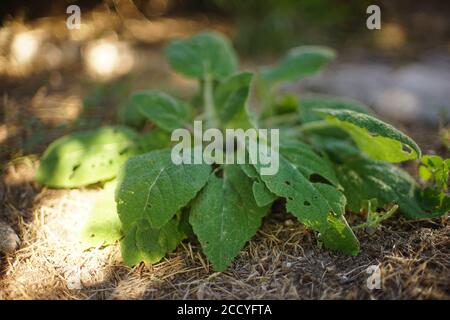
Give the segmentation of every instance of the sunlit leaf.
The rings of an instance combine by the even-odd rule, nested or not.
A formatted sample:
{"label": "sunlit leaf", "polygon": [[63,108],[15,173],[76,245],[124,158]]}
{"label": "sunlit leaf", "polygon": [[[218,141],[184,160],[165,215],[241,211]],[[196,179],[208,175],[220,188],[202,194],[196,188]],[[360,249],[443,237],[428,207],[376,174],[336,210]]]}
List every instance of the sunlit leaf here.
{"label": "sunlit leaf", "polygon": [[114,178],[118,172],[123,163],[131,156],[138,153],[137,141],[138,137],[137,133],[131,129],[126,127],[115,126],[113,127],[104,127],[89,131],[73,133],[58,139],[51,143],[41,158],[40,165],[36,175],[36,180],[45,185],[52,187],[79,187]]}
{"label": "sunlit leaf", "polygon": [[369,115],[349,110],[319,109],[318,113],[324,115],[328,122],[346,131],[352,138],[360,149],[364,151],[371,159],[392,162],[400,162],[413,159],[418,159],[421,155],[421,151],[417,144],[410,138],[389,124],[384,122]]}

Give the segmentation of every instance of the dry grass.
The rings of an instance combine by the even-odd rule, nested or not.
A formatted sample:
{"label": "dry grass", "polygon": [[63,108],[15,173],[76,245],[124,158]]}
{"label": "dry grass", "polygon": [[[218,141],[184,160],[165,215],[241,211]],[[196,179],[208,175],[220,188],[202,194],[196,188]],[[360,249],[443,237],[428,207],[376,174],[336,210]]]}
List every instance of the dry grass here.
{"label": "dry grass", "polygon": [[[15,187],[6,187],[4,206],[9,207],[9,214],[15,210],[10,209],[20,203],[17,199],[35,197],[30,206],[20,207],[17,223],[23,246],[13,255],[2,258],[2,274],[0,280],[0,298],[7,299],[225,299],[450,299],[450,274],[449,270],[450,252],[450,226],[448,217],[426,222],[409,223],[397,218],[389,222],[373,235],[358,233],[362,249],[359,257],[350,257],[318,248],[314,235],[291,217],[273,212],[266,220],[261,230],[246,247],[229,270],[223,273],[214,273],[196,242],[185,242],[174,252],[161,262],[153,266],[141,265],[131,269],[122,264],[118,245],[114,246],[84,250],[79,239],[79,232],[98,193],[96,189],[82,190],[42,190],[36,195],[30,183],[23,182]],[[379,265],[382,271],[382,289],[372,291],[366,288],[367,268],[371,265]],[[33,161],[16,165],[8,170],[4,180],[11,182],[11,172],[21,177],[20,171],[32,171]]]}
{"label": "dry grass", "polygon": [[[22,241],[19,250],[8,256],[0,256],[0,299],[259,299],[315,299],[319,298],[376,299],[450,299],[450,226],[448,217],[426,222],[408,223],[396,217],[371,236],[359,231],[358,237],[361,241],[361,255],[353,258],[318,248],[315,236],[289,216],[278,213],[270,214],[259,233],[250,241],[232,266],[225,273],[214,273],[195,241],[182,243],[177,250],[161,262],[152,266],[140,265],[134,268],[125,267],[121,261],[118,245],[83,251],[78,234],[98,193],[97,189],[69,190],[40,190],[31,182],[36,164],[35,159],[21,158],[8,165],[0,179],[0,222],[13,226]],[[40,153],[48,143],[64,133],[78,128],[77,120],[99,118],[102,124],[109,123],[116,108],[114,97],[101,100],[95,111],[82,109],[82,98],[90,93],[79,80],[85,77],[81,64],[81,56],[68,54],[75,48],[75,53],[93,41],[102,38],[105,30],[118,35],[122,29],[127,33],[123,38],[139,42],[151,40],[151,46],[136,46],[136,62],[133,85],[137,89],[156,87],[185,88],[190,88],[185,80],[168,72],[156,43],[201,29],[213,27],[220,30],[229,28],[198,19],[174,21],[165,19],[149,22],[126,17],[128,28],[117,28],[117,19],[94,15],[83,18],[87,34],[55,34],[64,29],[54,27],[55,21],[46,19],[26,28],[13,22],[4,28],[12,42],[15,33],[35,29],[48,30],[46,42],[57,45],[61,41],[69,45],[60,47],[63,59],[59,68],[39,63],[27,68],[12,68],[10,60],[0,60],[1,95],[0,130],[0,164],[28,153]],[[414,124],[410,131],[426,152],[433,151],[442,155],[450,151],[437,149],[435,131],[429,137]],[[371,291],[366,287],[366,268],[371,265],[379,265],[382,271],[382,289]],[[117,82],[128,83],[125,78]]]}

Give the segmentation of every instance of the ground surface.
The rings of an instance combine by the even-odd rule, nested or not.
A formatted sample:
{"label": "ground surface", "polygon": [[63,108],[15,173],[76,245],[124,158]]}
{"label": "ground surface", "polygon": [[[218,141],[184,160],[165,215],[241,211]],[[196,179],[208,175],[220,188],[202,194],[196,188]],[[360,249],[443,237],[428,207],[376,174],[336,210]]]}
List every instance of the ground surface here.
{"label": "ground surface", "polygon": [[[78,190],[51,190],[37,186],[33,181],[38,155],[50,141],[64,133],[113,122],[118,104],[133,90],[152,87],[173,88],[181,95],[192,92],[192,84],[169,71],[160,53],[160,41],[210,27],[225,31],[230,30],[220,22],[205,21],[202,17],[173,20],[162,18],[150,24],[132,17],[126,21],[126,28],[121,29],[120,21],[98,14],[84,18],[89,33],[68,35],[49,18],[33,26],[46,32],[31,35],[46,44],[40,47],[51,60],[19,63],[21,55],[10,61],[11,52],[4,50],[19,32],[27,32],[23,25],[14,23],[2,29],[0,60],[2,100],[0,131],[2,172],[0,182],[0,224],[10,226],[19,237],[20,245],[15,253],[0,256],[0,299],[129,299],[133,298],[164,299],[178,298],[197,299],[314,299],[318,298],[383,299],[450,299],[450,223],[448,217],[420,222],[407,222],[397,216],[384,223],[376,233],[370,235],[361,230],[357,235],[361,242],[361,255],[350,257],[318,248],[314,234],[306,229],[290,216],[282,213],[279,203],[265,220],[262,228],[248,244],[229,270],[223,273],[214,273],[195,241],[184,243],[160,263],[152,266],[140,265],[134,268],[123,266],[118,246],[83,250],[79,240],[79,232],[99,192],[95,187]],[[127,76],[110,74],[107,82],[97,82],[98,70],[89,70],[89,61],[84,60],[88,46],[100,38],[117,43],[117,33],[122,37],[119,46],[126,56],[130,53],[134,62]],[[420,144],[425,153],[436,153],[448,156],[448,151],[439,141],[437,124],[427,127],[415,122],[400,125]],[[382,275],[381,290],[369,290],[366,285],[368,266],[379,265]],[[125,65],[119,58],[115,64]]]}
{"label": "ground surface", "polygon": [[[397,217],[386,223],[373,236],[361,231],[357,235],[361,242],[361,254],[356,257],[350,257],[318,248],[314,235],[290,217],[277,212],[278,208],[265,220],[263,227],[246,247],[229,270],[223,273],[213,273],[198,245],[185,242],[162,262],[152,266],[141,265],[131,269],[122,264],[118,246],[99,248],[83,251],[79,241],[78,234],[98,193],[95,189],[73,190],[42,190],[36,193],[28,182],[15,187],[7,187],[5,204],[11,209],[27,212],[27,220],[19,219],[19,227],[22,240],[21,248],[13,255],[2,258],[2,271],[0,281],[0,299],[129,299],[133,298],[166,299],[314,299],[319,298],[334,299],[338,298],[363,299],[381,298],[385,299],[450,299],[450,293],[450,228],[449,217],[430,221],[409,223]],[[366,285],[368,275],[365,270],[372,265],[380,266],[382,277],[381,289],[370,291]],[[25,175],[32,163],[16,165],[8,174]]]}

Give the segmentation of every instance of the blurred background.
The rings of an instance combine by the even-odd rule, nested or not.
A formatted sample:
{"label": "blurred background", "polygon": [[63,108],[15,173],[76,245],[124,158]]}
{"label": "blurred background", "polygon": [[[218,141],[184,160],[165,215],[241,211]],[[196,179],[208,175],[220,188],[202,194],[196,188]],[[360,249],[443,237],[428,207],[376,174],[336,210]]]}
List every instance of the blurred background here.
{"label": "blurred background", "polygon": [[[69,131],[94,127],[116,121],[117,110],[123,106],[130,92],[140,89],[159,88],[181,96],[190,96],[196,88],[196,84],[170,71],[160,50],[173,38],[184,37],[205,29],[213,29],[227,34],[232,40],[241,57],[241,68],[251,69],[273,62],[289,48],[300,45],[327,45],[337,50],[339,58],[318,76],[300,81],[285,88],[299,93],[314,92],[346,96],[358,99],[373,107],[381,116],[405,129],[427,150],[432,150],[439,130],[445,127],[450,111],[450,2],[435,0],[426,1],[306,0],[174,0],[30,1],[0,1],[0,158],[2,162],[28,154],[41,152],[49,142]],[[381,30],[368,30],[366,26],[367,6],[377,4],[381,9]],[[81,10],[81,28],[71,30],[66,27],[67,6],[77,4]]]}

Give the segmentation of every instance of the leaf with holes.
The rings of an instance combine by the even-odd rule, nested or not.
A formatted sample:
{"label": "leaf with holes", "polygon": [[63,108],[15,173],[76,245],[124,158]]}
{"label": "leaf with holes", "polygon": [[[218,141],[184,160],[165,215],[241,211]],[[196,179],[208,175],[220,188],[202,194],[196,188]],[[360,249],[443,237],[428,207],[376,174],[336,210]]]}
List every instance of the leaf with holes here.
{"label": "leaf with holes", "polygon": [[61,187],[66,188],[79,187],[111,179],[116,176],[121,166],[129,157],[138,153],[137,141],[138,137],[137,133],[130,128],[118,126],[106,127],[84,132],[73,133],[58,139],[51,144],[44,153],[41,159],[39,167],[35,179],[42,184],[52,187]]}
{"label": "leaf with holes", "polygon": [[126,163],[120,176],[117,193],[117,208],[123,229],[126,233],[136,221],[147,220],[153,228],[161,228],[182,208],[190,201],[205,184],[208,179],[211,168],[205,164],[183,164],[177,165],[172,162],[170,149],[163,149],[130,158]]}
{"label": "leaf with holes", "polygon": [[[132,266],[142,262],[155,263],[177,247],[184,238],[197,238],[216,271],[225,270],[257,231],[271,204],[285,204],[286,211],[317,233],[317,238],[325,247],[352,255],[359,253],[359,243],[344,216],[344,212],[360,211],[362,203],[378,204],[388,213],[378,216],[370,216],[366,225],[371,226],[391,215],[398,206],[403,215],[410,219],[434,218],[450,211],[448,188],[449,161],[435,156],[423,156],[420,171],[422,188],[403,170],[391,164],[421,157],[421,151],[414,141],[390,125],[375,118],[365,106],[357,101],[336,97],[281,94],[273,90],[286,81],[294,81],[317,72],[335,57],[334,51],[323,47],[299,47],[293,49],[277,63],[254,73],[237,71],[238,61],[230,42],[221,34],[214,32],[201,32],[189,38],[173,41],[165,50],[166,59],[175,71],[196,80],[198,91],[192,95],[189,103],[161,92],[143,91],[133,94],[120,112],[120,121],[142,129],[140,134],[126,127],[109,127],[69,135],[54,142],[43,155],[36,177],[39,182],[53,187],[75,187],[101,182],[106,184],[93,208],[84,231],[85,241],[94,246],[112,243],[120,237],[123,261]],[[180,143],[172,143],[172,132],[179,128],[186,130],[176,132]],[[247,130],[279,127],[279,131],[268,132]],[[117,186],[113,196],[113,186],[106,182],[118,176]]]}
{"label": "leaf with holes", "polygon": [[210,76],[214,79],[222,79],[229,76],[234,73],[237,67],[237,57],[231,45],[227,39],[219,33],[213,32],[203,32],[195,35],[190,38],[172,41],[165,51],[166,58],[173,69],[182,74],[189,77],[200,79]]}
{"label": "leaf with holes", "polygon": [[[333,186],[327,184],[310,182],[294,165],[280,154],[279,172],[274,175],[260,175],[261,179],[272,193],[278,196],[286,199],[286,210],[292,213],[304,224],[314,230],[319,232],[324,243],[327,248],[338,250],[351,255],[356,255],[359,250],[359,245],[357,240],[344,218],[345,197]],[[260,174],[262,168],[257,163],[255,167]]]}
{"label": "leaf with holes", "polygon": [[410,138],[392,126],[384,122],[369,115],[349,110],[321,109],[317,112],[325,117],[326,121],[346,131],[352,138],[360,149],[364,151],[371,159],[391,162],[395,163],[419,158],[421,155],[421,151],[417,144]]}
{"label": "leaf with holes", "polygon": [[223,169],[223,177],[218,177],[213,173],[210,177],[208,183],[193,203],[189,221],[202,246],[204,252],[213,265],[215,270],[222,271],[228,267],[246,243],[256,232],[260,226],[262,218],[267,212],[268,207],[259,207],[253,198],[252,187],[252,180],[245,175],[239,165],[225,165]]}
{"label": "leaf with holes", "polygon": [[325,157],[320,155],[314,151],[312,147],[299,141],[289,141],[291,142],[281,143],[280,148],[280,153],[303,174],[306,178],[320,180],[319,178],[324,179],[335,186],[339,186],[339,182],[334,171],[334,169],[330,161]]}

